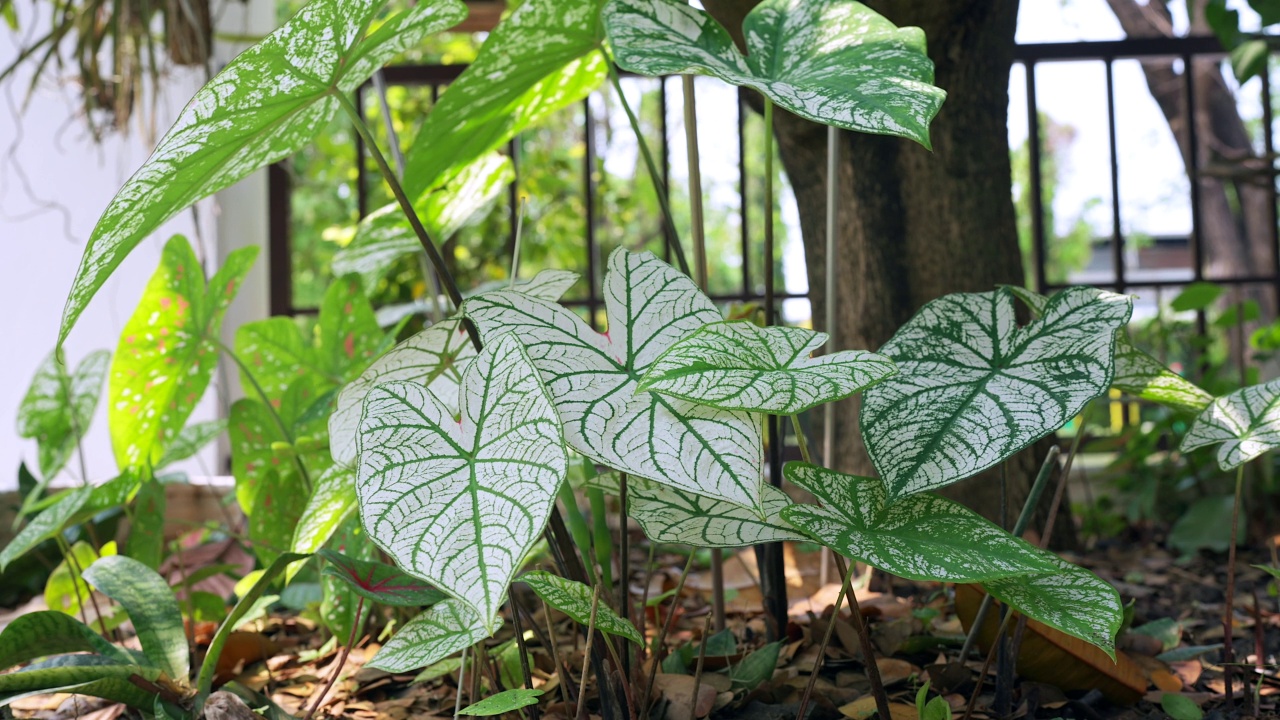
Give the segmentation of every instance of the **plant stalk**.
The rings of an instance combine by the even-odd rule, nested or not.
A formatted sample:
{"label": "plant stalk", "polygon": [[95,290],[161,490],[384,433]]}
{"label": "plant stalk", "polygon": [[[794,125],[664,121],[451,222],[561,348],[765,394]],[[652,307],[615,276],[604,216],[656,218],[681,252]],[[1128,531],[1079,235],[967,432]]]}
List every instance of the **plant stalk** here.
{"label": "plant stalk", "polygon": [[611,82],[617,92],[619,101],[627,116],[636,138],[641,155],[653,185],[662,213],[667,241],[681,271],[686,275],[693,277],[677,232],[666,189],[644,136],[638,118],[626,99],[615,64],[611,61],[607,63]]}
{"label": "plant stalk", "polygon": [[471,646],[463,648],[461,655],[459,670],[459,674],[457,690],[455,698],[454,719],[455,720],[459,717],[461,708],[462,688],[466,670],[467,653]]}
{"label": "plant stalk", "polygon": [[[589,641],[585,648],[581,675],[580,690],[575,715],[578,720],[584,720],[586,711],[585,696],[588,679],[588,672],[590,668],[590,659],[593,653],[593,644]],[[593,596],[587,632],[588,639],[594,637],[595,625],[599,602],[600,585],[596,584],[593,590]]]}
{"label": "plant stalk", "polygon": [[314,703],[304,716],[302,720],[311,720],[323,702],[326,695],[335,684],[344,667],[351,648],[356,641],[359,628],[363,623],[363,613],[365,598],[361,596],[357,605],[354,621],[346,643],[341,650],[333,671],[324,687],[318,694]]}
{"label": "plant stalk", "polygon": [[1232,699],[1234,666],[1233,627],[1236,553],[1240,510],[1245,464],[1238,465],[1235,486],[1229,547],[1223,618],[1224,644],[1223,649],[1223,672],[1226,698],[1229,705],[1235,704]]}
{"label": "plant stalk", "polygon": [[672,598],[672,606],[653,645],[651,664],[644,694],[641,700],[641,709],[640,718],[649,718],[651,697],[663,646],[674,620],[686,579],[691,569],[694,558],[694,550],[691,546],[689,556],[679,579]]}
{"label": "plant stalk", "polygon": [[[628,521],[628,500],[627,483],[628,477],[626,473],[619,473],[619,519],[620,523],[619,538],[619,582],[618,607],[620,616],[624,619],[629,619],[631,607],[629,591],[630,585],[630,564],[629,560],[630,544]],[[631,678],[631,670],[632,650],[629,645],[623,644],[621,673],[629,685]]]}
{"label": "plant stalk", "polygon": [[291,454],[291,458],[303,481],[308,495],[312,490],[312,483],[308,472],[298,456],[294,446],[295,438],[284,422],[277,410],[247,364],[233,350],[218,339],[213,340],[221,350],[230,357],[253,387],[282,436],[294,450]]}
{"label": "plant stalk", "polygon": [[711,625],[712,619],[709,615],[704,622],[703,634],[701,639],[694,678],[695,681],[691,696],[691,701],[693,706],[691,715],[696,715],[696,710],[700,688],[702,683],[703,674],[708,638],[711,633]]}
{"label": "plant stalk", "polygon": [[849,593],[852,579],[852,565],[846,572],[839,590],[831,619],[826,628],[818,646],[818,650],[810,676],[800,699],[796,716],[798,720],[803,720],[814,688],[824,660],[825,652],[832,636],[845,595]]}
{"label": "plant stalk", "polygon": [[[520,612],[516,602],[512,598],[510,605],[522,676],[524,687],[530,690],[534,689],[530,667],[528,661],[528,652],[524,635],[523,625],[520,618]],[[530,709],[531,720],[538,720],[540,712],[536,702]]]}
{"label": "plant stalk", "polygon": [[683,111],[689,181],[689,197],[690,201],[695,280],[704,293],[708,290],[708,272],[706,250],[699,148],[697,134],[696,97],[693,75],[681,75],[683,99]]}

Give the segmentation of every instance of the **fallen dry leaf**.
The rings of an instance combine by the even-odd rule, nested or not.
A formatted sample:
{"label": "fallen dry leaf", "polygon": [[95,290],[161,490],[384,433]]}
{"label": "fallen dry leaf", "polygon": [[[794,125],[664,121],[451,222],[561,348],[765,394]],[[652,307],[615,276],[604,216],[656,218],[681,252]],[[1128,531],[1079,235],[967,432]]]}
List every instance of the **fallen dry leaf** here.
{"label": "fallen dry leaf", "polygon": [[[866,696],[855,701],[839,707],[840,713],[851,720],[863,720],[875,716],[877,712],[875,698],[871,696]],[[918,714],[916,708],[912,705],[890,702],[889,708],[893,720],[918,720]]]}
{"label": "fallen dry leaf", "polygon": [[894,658],[881,657],[876,660],[876,665],[880,672],[882,683],[886,686],[893,685],[921,672],[920,668],[906,661]]}
{"label": "fallen dry leaf", "polygon": [[654,689],[663,698],[670,702],[666,716],[667,720],[695,720],[709,715],[715,704],[718,693],[717,689],[704,682],[697,689],[697,698],[694,702],[694,689],[697,682],[693,676],[674,674],[658,674],[654,680]]}

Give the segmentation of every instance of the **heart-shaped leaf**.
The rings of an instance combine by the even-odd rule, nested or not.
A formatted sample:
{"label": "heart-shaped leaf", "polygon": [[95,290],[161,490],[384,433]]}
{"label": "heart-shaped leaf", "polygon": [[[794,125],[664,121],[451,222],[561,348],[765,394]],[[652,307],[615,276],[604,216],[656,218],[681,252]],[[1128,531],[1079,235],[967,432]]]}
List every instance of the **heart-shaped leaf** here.
{"label": "heart-shaped leaf", "polygon": [[[544,601],[585,627],[591,624],[593,590],[585,584],[560,577],[544,571],[533,571],[521,575],[519,580],[527,584]],[[633,624],[628,620],[621,617],[604,601],[596,602],[594,626],[598,630],[628,639],[639,645],[644,645],[643,639]]]}
{"label": "heart-shaped leaf", "polygon": [[[455,413],[457,408],[458,388],[464,369],[475,355],[475,348],[458,318],[450,318],[427,328],[398,344],[368,367],[357,379],[347,384],[338,396],[335,410],[329,419],[330,449],[334,461],[344,465],[352,465],[356,460],[358,430],[364,399],[375,386],[392,381],[410,381],[429,387],[432,393]],[[552,301],[558,300],[577,280],[577,274],[565,271],[546,270],[539,273],[530,282],[516,285],[514,290]]]}
{"label": "heart-shaped leaf", "polygon": [[[514,166],[507,156],[491,152],[463,169],[438,191],[425,194],[415,209],[419,218],[431,237],[446,241],[470,220],[490,207],[502,189],[515,179]],[[366,291],[371,292],[396,260],[409,253],[422,252],[423,248],[398,203],[392,203],[371,213],[361,221],[351,242],[335,254],[332,261],[332,271],[336,277],[354,273],[360,275]]]}
{"label": "heart-shaped leaf", "polygon": [[411,607],[432,605],[446,599],[445,595],[422,580],[406,574],[395,567],[381,562],[360,560],[325,548],[318,553],[328,562],[321,574],[336,578],[349,585],[359,594],[371,600],[385,605]]}
{"label": "heart-shaped leaf", "polygon": [[268,469],[256,484],[252,505],[243,509],[248,518],[247,534],[253,551],[264,565],[268,565],[289,548],[296,528],[307,503],[308,487],[291,459],[283,457],[279,466]]}
{"label": "heart-shaped leaf", "polygon": [[1213,400],[1211,404],[1197,416],[1181,443],[1181,451],[1189,452],[1198,448],[1220,443],[1216,459],[1223,470],[1231,470],[1268,451],[1280,447],[1280,380],[1274,380],[1265,384],[1249,386]]}
{"label": "heart-shaped leaf", "polygon": [[901,372],[865,392],[861,417],[862,431],[871,459],[885,481],[891,503],[904,496],[945,486],[993,466],[1066,422],[1111,385],[1116,331],[1129,320],[1131,298],[1088,288],[1070,288],[1049,300],[1041,317],[1024,327],[1017,327],[1011,290],[1003,288],[989,293],[949,295],[930,302],[880,349],[896,362]]}
{"label": "heart-shaped leaf", "polygon": [[761,505],[763,517],[752,509],[636,478],[628,478],[628,512],[643,528],[647,537],[654,542],[692,545],[698,547],[738,547],[768,542],[801,541],[809,539],[780,518],[781,509],[793,504],[783,491],[770,485],[763,485]]}
{"label": "heart-shaped leaf", "polygon": [[83,652],[96,653],[120,663],[132,663],[132,658],[126,652],[103,639],[99,634],[71,616],[57,611],[47,610],[28,613],[13,619],[0,633],[0,669],[4,669],[45,656],[64,653]]}
{"label": "heart-shaped leaf", "polygon": [[152,277],[134,313],[125,327],[111,365],[108,393],[108,421],[117,463],[120,467],[155,467],[167,445],[178,437],[197,402],[203,395],[217,365],[219,335],[223,317],[259,250],[253,246],[233,251],[207,285],[199,262],[184,236],[174,236],[165,246],[159,267]]}
{"label": "heart-shaped leaf", "polygon": [[995,597],[1025,615],[1044,624],[1097,646],[1115,660],[1114,639],[1123,621],[1123,610],[1119,596],[1114,587],[1091,572],[1048,554],[1057,567],[1055,572],[1007,577],[981,583],[983,587]]}
{"label": "heart-shaped leaf", "polygon": [[40,366],[19,407],[17,425],[19,437],[37,439],[41,478],[47,483],[63,468],[88,428],[96,409],[111,357],[108,351],[96,351],[85,357],[73,375],[69,375],[52,352]]}
{"label": "heart-shaped leaf", "polygon": [[809,120],[857,131],[907,137],[929,148],[928,127],[946,94],[933,85],[933,65],[926,54],[924,33],[918,28],[899,28],[863,4],[849,0],[764,0],[749,12],[741,24],[746,44],[745,55],[736,48],[728,32],[706,13],[678,0],[609,0],[602,17],[617,62],[626,69],[652,76],[694,73],[710,75],[730,83],[757,89],[783,108]]}
{"label": "heart-shaped leaf", "polygon": [[451,83],[431,111],[406,154],[405,189],[413,199],[451,180],[449,176],[505,144],[523,129],[584,98],[605,79],[606,69],[597,34],[598,0],[524,0],[490,34],[476,58],[460,76]]}
{"label": "heart-shaped leaf", "polygon": [[[1115,366],[1112,387],[1138,398],[1162,404],[1168,407],[1186,412],[1197,413],[1204,409],[1213,399],[1212,395],[1171,370],[1158,360],[1134,345],[1127,331],[1122,328],[1116,335]],[[1035,315],[1042,315],[1049,298],[1024,288],[1010,287],[1011,291],[1030,308]]]}
{"label": "heart-shaped leaf", "polygon": [[192,456],[227,429],[229,422],[224,419],[203,422],[187,425],[181,432],[168,446],[156,467],[161,468]]}
{"label": "heart-shaped leaf", "polygon": [[891,359],[865,351],[843,351],[812,358],[812,352],[827,342],[827,334],[800,328],[778,326],[762,328],[749,321],[709,323],[675,344],[652,363],[638,388],[718,408],[791,416],[820,404],[845,398],[897,372]]}
{"label": "heart-shaped leaf", "polygon": [[[312,477],[318,477],[332,464],[326,446],[313,438],[323,437],[325,424],[323,416],[305,424],[301,419],[317,397],[319,387],[327,387],[327,382],[312,372],[300,376],[281,397],[274,416],[259,399],[243,398],[231,405],[229,434],[232,450],[232,473],[236,480],[236,496],[242,510],[251,514],[257,502],[256,496],[268,473],[297,474],[300,462]],[[308,498],[302,496],[284,498],[298,508],[293,517],[299,517]],[[291,541],[286,537],[293,527],[282,524],[278,529],[283,534],[280,548],[287,547]],[[301,442],[306,436],[314,439],[309,443]],[[300,478],[286,482],[301,482]]]}
{"label": "heart-shaped leaf", "polygon": [[706,324],[721,320],[720,312],[692,281],[649,253],[635,254],[619,248],[610,257],[604,287],[609,333],[597,334],[576,314],[556,304],[511,291],[487,292],[464,302],[464,313],[475,322],[486,342],[511,331],[521,339],[553,395],[569,446],[594,461],[629,474],[759,510],[761,501],[762,447],[760,418],[740,411],[726,411],[652,393],[637,392],[639,382],[651,364],[675,342]]}
{"label": "heart-shaped leaf", "polygon": [[1055,570],[1055,558],[1010,534],[958,503],[930,494],[912,495],[888,505],[883,484],[877,479],[847,475],[809,464],[790,462],[783,468],[787,480],[815,494],[824,507],[796,504],[783,509],[782,518],[806,534],[838,552],[904,578],[948,582],[965,582]]}
{"label": "heart-shaped leaf", "polygon": [[[356,510],[355,474],[353,470],[334,465],[314,480],[314,486],[303,512],[293,533],[291,551],[299,553],[315,553],[327,544],[339,527]],[[298,568],[294,565],[287,573],[287,578],[292,579]]]}
{"label": "heart-shaped leaf", "polygon": [[[366,665],[394,673],[401,673],[430,665],[481,640],[491,634],[486,622],[477,616],[473,608],[457,599],[450,599],[441,602],[421,613],[399,630],[375,655]],[[500,617],[494,619],[494,631],[501,622]]]}
{"label": "heart-shaped leaf", "polygon": [[143,651],[152,664],[177,685],[184,686],[189,682],[190,655],[181,614],[173,593],[167,583],[154,571],[137,561],[125,556],[115,555],[101,558],[83,571],[84,579],[104,594],[124,607],[133,624]]}
{"label": "heart-shaped leaf", "polygon": [[515,688],[501,692],[468,706],[459,711],[458,715],[477,716],[492,716],[516,711],[524,707],[537,704],[544,691],[540,689]]}
{"label": "heart-shaped leaf", "polygon": [[392,16],[368,32],[386,0],[315,0],[264,40],[235,58],[194,96],[143,166],[130,178],[112,200],[94,228],[64,310],[58,344],[63,341],[93,295],[138,243],[176,213],[198,200],[230,186],[256,169],[291,155],[312,141],[340,110],[339,96],[351,93],[394,56],[433,33],[448,28],[466,18],[466,6],[456,0],[429,0]]}
{"label": "heart-shaped leaf", "polygon": [[360,431],[357,484],[362,520],[371,538],[400,566],[469,604],[490,630],[511,578],[545,526],[566,471],[566,455],[555,409],[524,348],[513,335],[493,339],[463,373],[459,406],[461,422],[455,421],[450,410],[423,385],[405,382],[380,384],[367,396]]}

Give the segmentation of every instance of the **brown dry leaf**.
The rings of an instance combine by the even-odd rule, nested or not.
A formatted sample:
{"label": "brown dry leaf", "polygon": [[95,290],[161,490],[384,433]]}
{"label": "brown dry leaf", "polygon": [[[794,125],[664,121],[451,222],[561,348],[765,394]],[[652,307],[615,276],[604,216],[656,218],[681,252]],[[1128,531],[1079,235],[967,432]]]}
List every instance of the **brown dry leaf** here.
{"label": "brown dry leaf", "polygon": [[890,621],[877,623],[871,634],[874,644],[885,656],[894,656],[913,633],[913,626],[914,620],[910,618],[898,618]]}
{"label": "brown dry leaf", "polygon": [[1200,660],[1190,660],[1184,662],[1172,663],[1170,667],[1180,678],[1186,687],[1194,686],[1199,679],[1203,671],[1203,665]]}
{"label": "brown dry leaf", "polygon": [[906,661],[894,658],[881,657],[875,661],[880,674],[883,685],[889,686],[902,681],[914,675],[918,675],[922,672],[920,668]]}
{"label": "brown dry leaf", "polygon": [[[1055,685],[1065,690],[1086,690],[1096,688],[1115,704],[1130,705],[1141,699],[1147,688],[1147,681],[1140,667],[1124,653],[1118,651],[1115,663],[1099,648],[1030,619],[1027,625],[1017,663],[1017,671],[1026,678]],[[984,593],[978,585],[956,585],[955,603],[957,612],[967,629],[972,623]],[[995,637],[999,622],[997,613],[989,613],[978,638],[984,654],[989,649]]]}
{"label": "brown dry leaf", "polygon": [[[840,713],[851,720],[864,720],[877,714],[875,698],[870,696],[866,696],[855,701],[839,707]],[[918,720],[918,712],[914,706],[903,703],[890,703],[889,708],[893,720]]]}
{"label": "brown dry leaf", "polygon": [[261,633],[246,631],[233,631],[229,636],[217,661],[214,681],[215,685],[225,684],[240,674],[249,665],[277,654],[280,649],[274,642]]}
{"label": "brown dry leaf", "polygon": [[697,682],[693,676],[673,674],[660,674],[655,676],[654,685],[655,691],[670,702],[666,716],[668,720],[693,720],[707,716],[712,711],[719,691],[704,682],[697,689],[696,704],[694,700],[694,689]]}
{"label": "brown dry leaf", "polygon": [[1180,692],[1183,688],[1183,681],[1179,676],[1167,670],[1159,669],[1150,672],[1150,677],[1152,684],[1160,690],[1166,692]]}

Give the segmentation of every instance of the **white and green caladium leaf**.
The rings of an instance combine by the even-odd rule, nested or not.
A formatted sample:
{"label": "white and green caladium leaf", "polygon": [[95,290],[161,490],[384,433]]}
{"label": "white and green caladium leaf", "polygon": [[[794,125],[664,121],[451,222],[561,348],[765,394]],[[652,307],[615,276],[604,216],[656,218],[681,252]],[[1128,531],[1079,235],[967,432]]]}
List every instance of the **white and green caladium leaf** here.
{"label": "white and green caladium leaf", "polygon": [[847,475],[810,464],[790,462],[783,468],[787,480],[815,494],[824,506],[793,504],[780,511],[784,520],[819,542],[844,555],[907,579],[949,582],[967,582],[999,578],[1012,575],[1054,571],[1056,567],[1052,557],[1008,533],[958,503],[930,494],[911,495],[889,505],[884,485],[877,479]]}
{"label": "white and green caladium leaf", "polygon": [[[449,599],[434,605],[403,626],[374,656],[366,665],[394,673],[402,673],[433,664],[493,634],[488,628],[491,623],[481,619],[472,607],[458,599]],[[499,616],[491,620],[494,630],[503,622]]]}
{"label": "white and green caladium leaf", "polygon": [[190,656],[181,613],[172,591],[167,582],[154,571],[141,563],[126,556],[114,555],[101,558],[84,570],[83,578],[104,594],[124,607],[134,626],[143,651],[154,666],[162,671],[176,684],[183,687],[189,682]]}
{"label": "white and green caladium leaf", "polygon": [[638,383],[652,363],[675,342],[704,325],[721,320],[721,313],[690,279],[647,252],[636,254],[619,248],[610,257],[604,284],[608,334],[595,333],[578,315],[556,304],[511,291],[489,292],[467,300],[462,307],[486,341],[512,331],[521,339],[554,397],[569,445],[593,461],[626,473],[761,511],[762,443],[759,417],[744,412],[722,410],[652,393],[638,392]]}
{"label": "white and green caladium leaf", "polygon": [[[493,205],[500,192],[515,179],[514,165],[508,156],[490,152],[464,168],[443,187],[422,197],[415,208],[419,218],[431,237],[444,241]],[[361,221],[351,242],[335,254],[332,261],[332,271],[336,277],[353,273],[359,274],[366,290],[371,292],[397,259],[409,253],[423,252],[422,245],[397,203],[392,203],[371,213]]]}
{"label": "white and green caladium leaf", "polygon": [[[351,469],[335,465],[313,480],[313,489],[293,534],[291,552],[309,554],[317,552],[332,538],[337,529],[356,510],[355,472]],[[285,575],[290,580],[297,571],[297,567],[291,567]]]}
{"label": "white and green caladium leaf", "polygon": [[383,0],[315,0],[264,40],[232,60],[218,75],[198,91],[148,159],[113,198],[92,233],[65,308],[58,341],[59,347],[95,292],[135,246],[168,219],[196,201],[228,187],[255,170],[293,154],[311,142],[340,110],[339,96],[353,92],[392,57],[420,42],[424,37],[457,24],[467,16],[464,4],[455,0],[429,0],[390,17],[370,30],[387,2]]}
{"label": "white and green caladium leaf", "polygon": [[503,145],[525,128],[584,98],[606,78],[606,67],[597,32],[599,0],[524,0],[489,35],[474,62],[449,85],[427,117],[406,155],[405,188],[412,199],[451,181],[450,176]]}
{"label": "white and green caladium leaf", "polygon": [[628,478],[628,512],[641,526],[651,541],[714,548],[738,547],[769,542],[803,541],[809,539],[780,518],[781,510],[792,503],[783,491],[768,484],[762,484],[761,515],[749,508],[637,478]]}
{"label": "white and green caladium leaf", "polygon": [[[475,356],[475,349],[459,319],[455,317],[430,326],[398,344],[366,369],[357,379],[344,386],[338,397],[335,410],[329,419],[330,449],[334,461],[343,465],[352,465],[356,459],[358,430],[364,399],[375,386],[392,381],[409,381],[428,386],[433,394],[456,414],[458,403],[458,389],[464,368]],[[555,302],[578,280],[578,274],[567,271],[544,270],[528,282],[517,284],[514,290]]]}
{"label": "white and green caladium leaf", "polygon": [[461,421],[423,385],[399,381],[380,385],[366,397],[360,431],[357,485],[362,521],[370,536],[398,565],[470,605],[490,630],[511,578],[544,528],[565,475],[567,458],[553,403],[520,342],[511,334],[492,340],[463,373],[459,405]]}
{"label": "white and green caladium leaf", "polygon": [[929,147],[928,126],[946,96],[933,82],[933,65],[926,53],[924,32],[918,28],[899,28],[863,4],[849,0],[763,0],[742,20],[747,53],[739,52],[727,31],[708,14],[679,0],[609,0],[603,12],[605,28],[619,66],[651,76],[695,73],[713,76],[732,84],[754,88],[783,108],[812,121],[857,131],[906,137]]}
{"label": "white and green caladium leaf", "polygon": [[1274,380],[1265,384],[1249,386],[1215,399],[1196,419],[1182,440],[1181,451],[1187,452],[1206,446],[1221,443],[1216,457],[1222,470],[1231,470],[1268,451],[1280,447],[1280,380]]}
{"label": "white and green caladium leaf", "polygon": [[800,328],[778,326],[762,328],[749,321],[709,323],[673,345],[650,366],[638,389],[657,392],[717,408],[791,416],[820,404],[845,398],[898,372],[890,359],[865,351],[843,351],[812,358],[812,352],[827,342],[827,334]]}
{"label": "white and green caladium leaf", "polygon": [[[531,571],[520,576],[519,581],[526,583],[547,604],[564,613],[584,627],[591,623],[593,592],[590,587],[582,583],[560,577],[544,571]],[[596,602],[594,626],[598,630],[625,638],[639,645],[644,645],[643,639],[633,624],[628,620],[619,616],[606,602]]]}
{"label": "white and green caladium leaf", "polygon": [[889,503],[908,495],[945,486],[993,466],[1046,434],[1060,427],[1112,384],[1116,331],[1129,320],[1131,298],[1087,288],[1071,288],[1050,299],[1042,316],[1024,327],[1016,325],[1012,291],[1005,288],[981,294],[956,293],[929,302],[879,350],[897,363],[900,372],[864,393],[861,420],[863,436],[873,463],[886,482]]}
{"label": "white and green caladium leaf", "polygon": [[223,266],[207,284],[200,264],[185,237],[175,235],[165,246],[159,267],[149,282],[138,306],[126,325],[112,361],[108,386],[108,422],[116,461],[120,467],[155,467],[166,446],[177,439],[193,409],[204,393],[218,362],[218,337],[224,315],[258,253],[256,246],[232,251]]}
{"label": "white and green caladium leaf", "polygon": [[[1148,353],[1136,347],[1125,329],[1121,328],[1116,334],[1115,367],[1112,387],[1138,398],[1161,404],[1183,412],[1200,413],[1213,399],[1212,395],[1193,383],[1174,372]],[[1044,296],[1024,288],[1011,286],[1010,290],[1038,316],[1042,314],[1049,300]]]}
{"label": "white and green caladium leaf", "polygon": [[995,597],[1030,618],[1097,646],[1115,660],[1114,640],[1123,620],[1123,609],[1120,598],[1114,587],[1091,572],[1046,553],[1057,566],[1056,572],[1040,574],[1012,576],[982,583],[983,587]]}
{"label": "white and green caladium leaf", "polygon": [[203,422],[187,425],[166,449],[161,459],[157,464],[156,468],[162,468],[168,465],[193,456],[227,429],[229,422],[224,419]]}
{"label": "white and green caladium leaf", "polygon": [[63,468],[72,455],[80,439],[87,430],[96,409],[111,357],[107,350],[92,352],[83,359],[73,375],[69,375],[56,358],[56,353],[51,353],[40,366],[19,407],[17,425],[19,437],[36,439],[41,477],[46,483]]}

